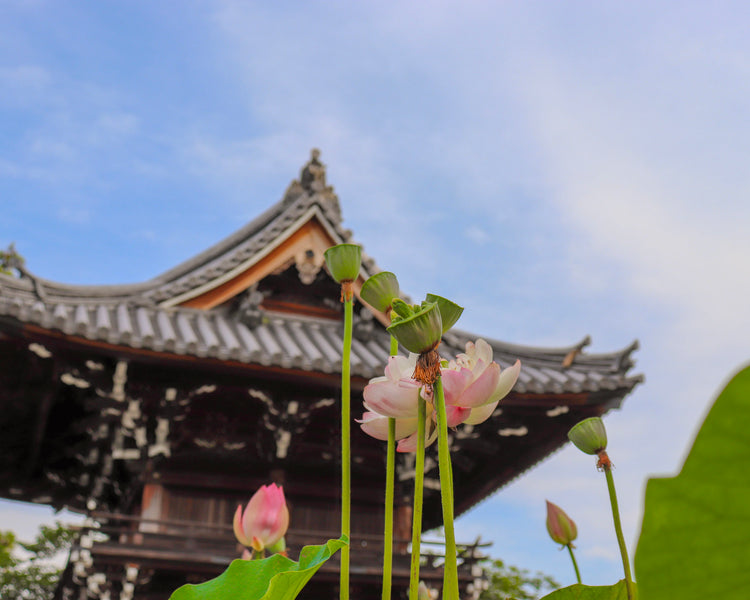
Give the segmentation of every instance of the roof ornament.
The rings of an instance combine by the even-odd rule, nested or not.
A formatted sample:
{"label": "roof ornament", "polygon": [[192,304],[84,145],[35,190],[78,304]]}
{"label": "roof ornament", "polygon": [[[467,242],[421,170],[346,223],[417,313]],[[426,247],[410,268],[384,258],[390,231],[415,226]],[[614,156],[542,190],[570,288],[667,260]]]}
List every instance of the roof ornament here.
{"label": "roof ornament", "polygon": [[24,277],[28,279],[32,282],[36,296],[44,303],[46,300],[46,295],[41,282],[38,278],[30,273],[25,267],[25,259],[19,254],[15,248],[15,244],[11,243],[5,251],[0,251],[0,274],[14,276],[16,272],[19,277]]}
{"label": "roof ornament", "polygon": [[311,151],[311,157],[309,162],[302,169],[300,177],[300,182],[303,188],[310,192],[320,192],[326,190],[326,166],[319,160],[320,154],[320,150],[314,147]]}
{"label": "roof ornament", "polygon": [[297,269],[299,278],[302,283],[306,285],[312,284],[315,280],[324,262],[322,256],[318,255],[312,249],[308,249],[303,252],[295,256],[295,265]]}
{"label": "roof ornament", "polygon": [[320,149],[312,148],[310,160],[301,169],[299,180],[293,180],[287,189],[284,196],[283,205],[288,206],[304,196],[318,203],[328,217],[334,224],[339,225],[342,219],[338,199],[332,187],[326,183],[326,165],[320,161]]}
{"label": "roof ornament", "polygon": [[587,346],[591,344],[591,338],[587,335],[584,339],[573,347],[563,359],[561,366],[565,369],[570,368],[573,364],[578,355],[583,353],[583,349]]}
{"label": "roof ornament", "polygon": [[264,294],[258,290],[257,282],[245,291],[241,296],[236,316],[237,320],[252,329],[260,325],[264,319],[265,312],[260,306],[264,298]]}

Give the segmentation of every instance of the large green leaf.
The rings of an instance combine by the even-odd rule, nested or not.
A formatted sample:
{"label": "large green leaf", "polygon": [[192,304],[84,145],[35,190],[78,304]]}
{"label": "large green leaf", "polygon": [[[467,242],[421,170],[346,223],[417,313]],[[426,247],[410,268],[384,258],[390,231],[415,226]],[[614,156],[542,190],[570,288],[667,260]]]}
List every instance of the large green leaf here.
{"label": "large green leaf", "polygon": [[554,591],[546,596],[541,600],[627,600],[627,590],[625,581],[624,579],[611,586],[588,586],[580,584],[576,584]]}
{"label": "large green leaf", "polygon": [[643,525],[635,559],[636,572],[641,600],[655,600],[677,598],[684,600],[713,598],[746,600],[750,595],[750,480],[747,463],[750,458],[750,368],[746,368],[735,376],[716,400],[699,433],[679,475],[672,478],[653,478],[647,484]]}
{"label": "large green leaf", "polygon": [[300,553],[300,561],[296,562],[277,554],[263,560],[234,560],[224,573],[213,579],[198,585],[187,584],[180,587],[171,595],[170,600],[294,600],[308,581],[327,559],[348,543],[347,537],[343,536],[337,540],[330,540],[324,545],[304,547]]}

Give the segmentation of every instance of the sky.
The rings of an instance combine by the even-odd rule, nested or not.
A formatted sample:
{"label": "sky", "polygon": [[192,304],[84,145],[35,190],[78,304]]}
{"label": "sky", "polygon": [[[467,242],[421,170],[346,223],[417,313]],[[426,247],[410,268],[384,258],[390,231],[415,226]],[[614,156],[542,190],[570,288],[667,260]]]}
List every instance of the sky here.
{"label": "sky", "polygon": [[[407,294],[440,293],[467,307],[457,327],[513,343],[560,347],[593,336],[589,352],[611,352],[639,339],[636,370],[647,378],[606,421],[627,542],[634,553],[647,477],[676,473],[710,404],[727,379],[748,361],[750,223],[750,43],[746,30],[750,5],[740,2],[348,2],[133,1],[88,3],[6,0],[0,7],[0,247],[14,242],[31,272],[46,279],[79,284],[127,283],[148,280],[216,243],[277,202],[316,146],[342,205],[344,223],[382,269],[394,271]],[[549,573],[565,585],[575,582],[569,559],[546,535],[544,499],[557,503],[578,523],[577,555],[585,584],[607,584],[623,577],[603,478],[589,457],[568,447],[458,519],[457,538],[492,541],[490,553],[522,568]],[[0,501],[0,525],[31,537],[36,522],[54,519],[47,509]]]}

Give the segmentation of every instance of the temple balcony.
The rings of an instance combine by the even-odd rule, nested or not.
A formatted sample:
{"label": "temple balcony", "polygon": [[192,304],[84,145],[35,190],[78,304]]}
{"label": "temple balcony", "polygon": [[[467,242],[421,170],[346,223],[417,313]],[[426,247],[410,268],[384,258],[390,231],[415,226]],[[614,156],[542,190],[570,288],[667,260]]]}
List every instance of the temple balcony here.
{"label": "temple balcony", "polygon": [[[159,520],[112,513],[92,513],[80,533],[71,551],[71,559],[63,575],[54,600],[68,599],[67,589],[86,587],[89,597],[106,598],[113,600],[167,600],[171,592],[184,583],[199,583],[219,575],[231,561],[240,557],[243,549],[235,540],[231,525],[204,524],[185,520]],[[351,546],[351,598],[358,600],[381,598],[383,536],[354,533]],[[458,571],[462,598],[470,598],[478,594],[484,584],[483,573],[480,562],[484,557],[480,549],[488,545],[477,542],[470,544],[459,544]],[[300,595],[299,599],[329,598],[339,579],[340,552],[323,565]],[[442,542],[422,540],[420,577],[429,587],[441,589],[443,570]],[[393,598],[406,598],[410,569],[410,540],[398,539],[394,543],[393,566]],[[302,546],[323,543],[330,538],[338,538],[338,532],[289,529],[286,538],[290,558],[297,559]]]}

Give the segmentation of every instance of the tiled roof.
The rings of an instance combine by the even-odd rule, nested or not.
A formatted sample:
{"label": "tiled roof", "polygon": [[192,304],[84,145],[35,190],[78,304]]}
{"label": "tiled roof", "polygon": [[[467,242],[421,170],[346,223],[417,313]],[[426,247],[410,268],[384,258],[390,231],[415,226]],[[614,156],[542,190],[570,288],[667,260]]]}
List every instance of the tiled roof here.
{"label": "tiled roof", "polygon": [[[107,286],[79,286],[56,283],[33,276],[21,267],[21,278],[0,274],[0,319],[30,324],[89,340],[138,349],[326,373],[339,373],[341,362],[341,323],[336,320],[267,312],[256,322],[243,321],[224,309],[200,310],[178,305],[186,295],[234,276],[305,221],[315,217],[336,242],[351,241],[351,233],[342,227],[338,199],[325,181],[325,171],[315,152],[297,180],[292,182],[282,200],[234,234],[191,259],[152,280],[138,284]],[[576,345],[555,349],[528,347],[490,340],[501,367],[507,367],[520,357],[524,366],[515,390],[520,393],[573,393],[612,390],[628,391],[643,378],[627,374],[633,365],[630,356],[637,344],[614,353],[589,355],[582,352],[589,338]],[[355,330],[352,352],[352,375],[369,378],[381,375],[389,350],[389,338],[379,322],[362,320]],[[452,330],[439,348],[446,359],[463,350],[466,342],[479,336]],[[365,256],[361,273],[365,277],[379,270],[372,259]]]}
{"label": "tiled roof", "polygon": [[[128,303],[84,302],[44,302],[31,296],[3,294],[0,298],[0,315],[28,324],[93,341],[100,341],[119,346],[175,354],[326,373],[339,373],[341,366],[341,323],[330,319],[296,316],[285,313],[267,313],[257,326],[250,326],[225,313],[185,308],[165,308],[133,305]],[[627,374],[633,365],[630,356],[636,344],[617,352],[605,354],[586,354],[579,350],[588,343],[587,339],[577,345],[555,349],[529,347],[488,340],[494,348],[496,360],[504,369],[520,358],[524,366],[515,390],[521,393],[573,393],[632,388],[641,378]],[[352,346],[351,370],[353,375],[369,378],[381,375],[389,352],[389,336],[377,325],[355,335]],[[446,359],[464,350],[466,342],[478,336],[451,330],[439,349]],[[568,368],[562,364],[572,352],[576,355]]]}
{"label": "tiled roof", "polygon": [[[302,169],[299,180],[293,180],[281,200],[233,234],[192,258],[146,282],[118,285],[73,285],[50,281],[30,274],[22,266],[20,270],[26,276],[20,279],[0,275],[0,295],[30,293],[43,301],[75,303],[122,302],[140,305],[176,305],[174,300],[190,290],[229,276],[260,256],[280,240],[299,223],[314,217],[323,225],[336,243],[351,242],[352,232],[343,227],[339,201],[332,188],[326,184],[324,170],[314,151],[312,160]],[[365,254],[362,261],[362,273],[366,277],[378,271],[373,259]],[[317,164],[318,174],[316,180],[309,174]]]}

